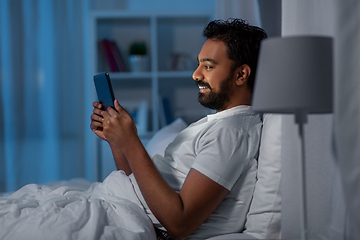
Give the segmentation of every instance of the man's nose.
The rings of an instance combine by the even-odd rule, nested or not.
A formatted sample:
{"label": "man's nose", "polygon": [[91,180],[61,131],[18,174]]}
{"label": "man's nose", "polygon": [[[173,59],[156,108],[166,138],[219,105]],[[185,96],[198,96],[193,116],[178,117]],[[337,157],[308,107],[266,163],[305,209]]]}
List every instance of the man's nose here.
{"label": "man's nose", "polygon": [[192,76],[192,78],[196,81],[202,80],[203,78],[203,76],[199,68],[201,67],[199,65],[196,70],[194,72]]}

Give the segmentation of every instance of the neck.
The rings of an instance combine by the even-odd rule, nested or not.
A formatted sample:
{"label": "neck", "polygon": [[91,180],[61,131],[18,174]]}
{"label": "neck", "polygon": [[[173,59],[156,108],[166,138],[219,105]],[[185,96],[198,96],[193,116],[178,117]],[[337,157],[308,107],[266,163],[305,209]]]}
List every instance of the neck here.
{"label": "neck", "polygon": [[234,92],[234,93],[227,104],[226,103],[223,109],[216,110],[216,112],[219,112],[225,110],[241,105],[246,105],[251,106],[252,100],[252,93],[248,90],[244,91]]}

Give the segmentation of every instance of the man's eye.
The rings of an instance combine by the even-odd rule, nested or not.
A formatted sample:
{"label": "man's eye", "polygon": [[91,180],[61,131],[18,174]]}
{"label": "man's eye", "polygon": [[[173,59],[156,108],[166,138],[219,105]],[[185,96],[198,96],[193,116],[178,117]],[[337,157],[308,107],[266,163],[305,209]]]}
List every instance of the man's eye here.
{"label": "man's eye", "polygon": [[209,70],[213,68],[212,66],[205,65],[205,69]]}

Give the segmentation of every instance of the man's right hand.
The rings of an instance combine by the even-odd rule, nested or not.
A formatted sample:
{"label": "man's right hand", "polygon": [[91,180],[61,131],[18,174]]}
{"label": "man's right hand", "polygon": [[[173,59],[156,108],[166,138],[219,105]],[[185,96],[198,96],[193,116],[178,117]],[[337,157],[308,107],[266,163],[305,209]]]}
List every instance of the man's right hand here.
{"label": "man's right hand", "polygon": [[104,120],[101,113],[103,112],[101,103],[95,101],[93,104],[94,110],[93,108],[93,113],[91,116],[91,123],[90,127],[93,132],[101,139],[106,141],[106,139],[103,133],[103,120]]}

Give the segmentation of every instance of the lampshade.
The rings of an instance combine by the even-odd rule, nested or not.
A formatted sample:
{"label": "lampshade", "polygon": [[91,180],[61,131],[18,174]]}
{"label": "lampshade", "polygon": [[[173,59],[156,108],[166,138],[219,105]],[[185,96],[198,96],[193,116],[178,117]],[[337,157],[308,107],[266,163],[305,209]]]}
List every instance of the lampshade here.
{"label": "lampshade", "polygon": [[328,37],[310,36],[297,36],[295,37],[282,37],[270,38],[262,41],[260,50],[254,90],[252,106],[254,111],[262,112],[283,113],[294,113],[298,111],[302,111],[306,113],[328,113],[332,112],[333,77],[332,62],[332,38]]}

